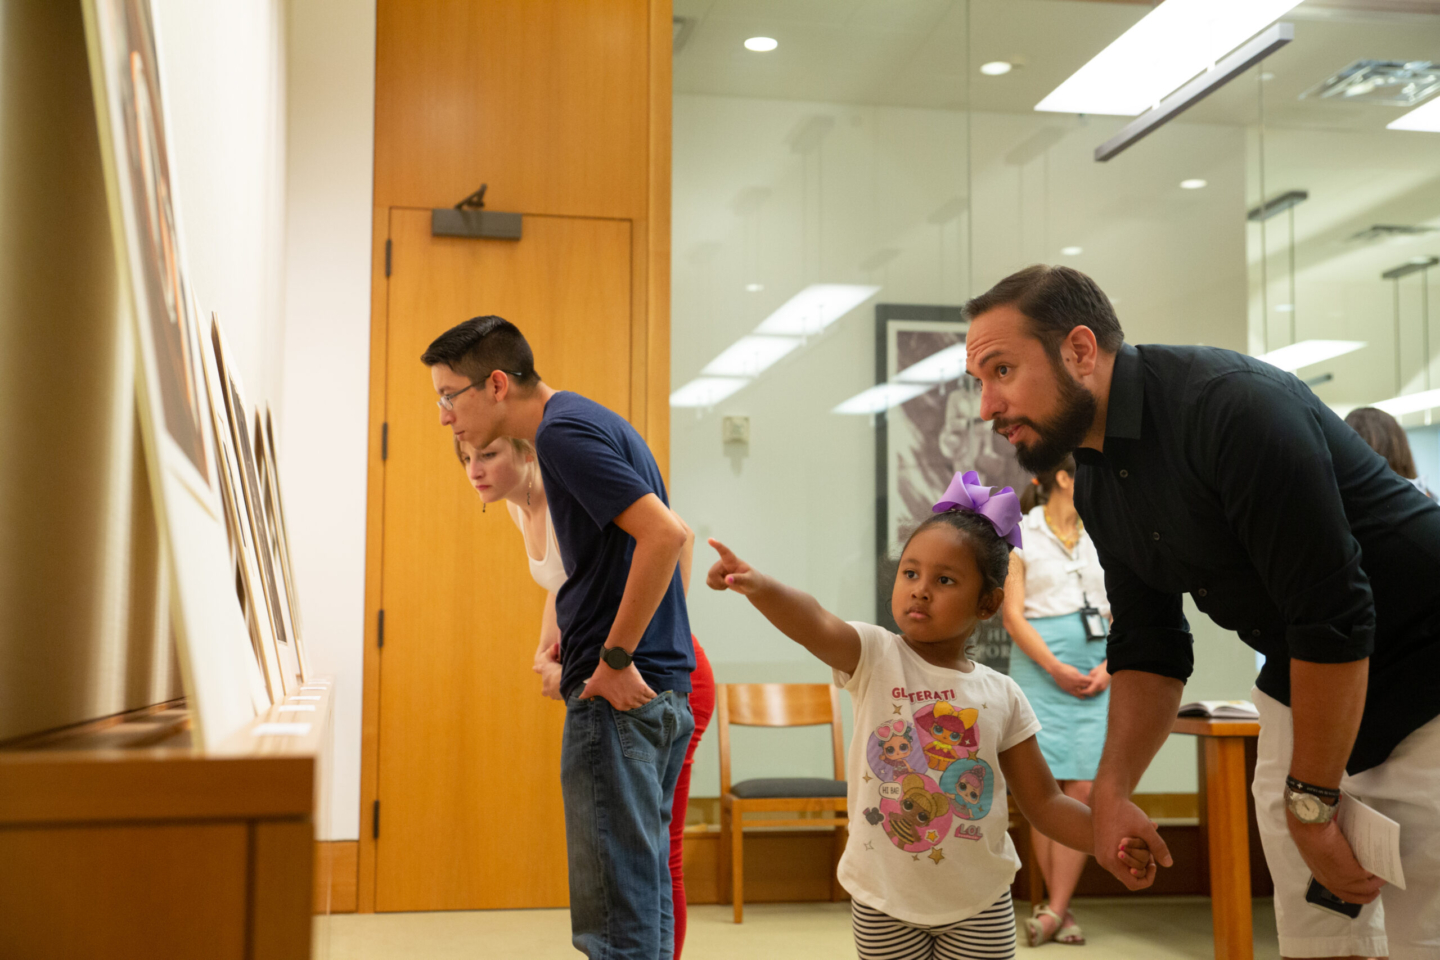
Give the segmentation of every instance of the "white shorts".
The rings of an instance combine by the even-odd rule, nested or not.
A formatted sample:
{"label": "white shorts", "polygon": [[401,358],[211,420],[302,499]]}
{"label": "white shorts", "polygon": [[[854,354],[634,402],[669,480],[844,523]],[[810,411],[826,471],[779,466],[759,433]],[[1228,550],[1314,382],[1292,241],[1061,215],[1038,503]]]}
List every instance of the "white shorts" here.
{"label": "white shorts", "polygon": [[1275,903],[1280,952],[1286,958],[1345,957],[1389,957],[1393,960],[1440,960],[1440,717],[1408,735],[1381,766],[1342,779],[1342,789],[1401,824],[1402,863],[1407,890],[1385,885],[1378,900],[1366,905],[1355,921],[1308,904],[1303,898],[1311,875],[1288,831],[1283,793],[1293,750],[1292,710],[1257,689],[1251,692],[1260,714],[1261,729],[1253,790],[1264,853],[1275,884]]}

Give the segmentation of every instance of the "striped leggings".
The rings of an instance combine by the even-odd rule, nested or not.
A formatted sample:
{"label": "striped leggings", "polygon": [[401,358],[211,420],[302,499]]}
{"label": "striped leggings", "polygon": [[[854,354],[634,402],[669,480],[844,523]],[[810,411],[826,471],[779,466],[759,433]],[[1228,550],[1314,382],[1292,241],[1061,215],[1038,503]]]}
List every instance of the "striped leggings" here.
{"label": "striped leggings", "polygon": [[859,960],[1002,960],[1010,960],[1015,956],[1016,940],[1014,909],[1008,889],[999,900],[981,912],[964,920],[938,926],[921,926],[896,919],[856,900],[852,900],[852,923]]}

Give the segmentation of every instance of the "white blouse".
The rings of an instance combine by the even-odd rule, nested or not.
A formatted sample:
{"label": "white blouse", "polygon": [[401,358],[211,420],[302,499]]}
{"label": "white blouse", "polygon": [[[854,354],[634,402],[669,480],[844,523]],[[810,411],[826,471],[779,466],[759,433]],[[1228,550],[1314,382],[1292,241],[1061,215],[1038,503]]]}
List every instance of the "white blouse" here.
{"label": "white blouse", "polygon": [[1077,612],[1085,605],[1086,599],[1106,616],[1110,613],[1103,572],[1093,540],[1082,530],[1074,551],[1068,550],[1051,530],[1045,519],[1043,504],[1032,509],[1021,521],[1024,550],[1015,550],[1013,555],[1023,559],[1025,571],[1025,594],[1024,615],[1027,619],[1065,615]]}
{"label": "white blouse", "polygon": [[506,505],[515,524],[521,530],[530,571],[535,582],[549,592],[557,591],[567,579],[551,516],[546,509],[546,540],[544,552],[539,560],[535,559],[534,549],[531,545],[521,509],[513,503],[507,500]]}

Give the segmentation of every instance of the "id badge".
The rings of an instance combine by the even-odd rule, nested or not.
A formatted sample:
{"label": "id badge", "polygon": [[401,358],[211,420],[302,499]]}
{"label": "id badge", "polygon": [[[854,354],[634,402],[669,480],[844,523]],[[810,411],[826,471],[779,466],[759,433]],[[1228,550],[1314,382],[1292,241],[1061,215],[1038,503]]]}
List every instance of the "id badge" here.
{"label": "id badge", "polygon": [[1080,611],[1087,641],[1104,641],[1108,635],[1108,624],[1106,619],[1100,611],[1087,603]]}

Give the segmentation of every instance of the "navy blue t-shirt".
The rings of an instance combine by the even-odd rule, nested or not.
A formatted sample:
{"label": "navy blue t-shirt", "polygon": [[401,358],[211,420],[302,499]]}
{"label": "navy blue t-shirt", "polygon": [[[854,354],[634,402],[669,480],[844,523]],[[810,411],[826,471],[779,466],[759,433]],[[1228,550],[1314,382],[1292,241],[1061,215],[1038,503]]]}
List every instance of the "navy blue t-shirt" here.
{"label": "navy blue t-shirt", "polygon": [[[610,410],[577,394],[557,391],[547,403],[534,441],[567,579],[557,594],[557,620],[561,632],[562,696],[577,695],[593,673],[623,596],[636,541],[612,521],[636,502],[652,492],[669,506],[666,491],[656,462],[642,438],[628,422]],[[695,659],[683,588],[677,567],[664,597],[633,654],[635,665],[652,690],[688,692]]]}

